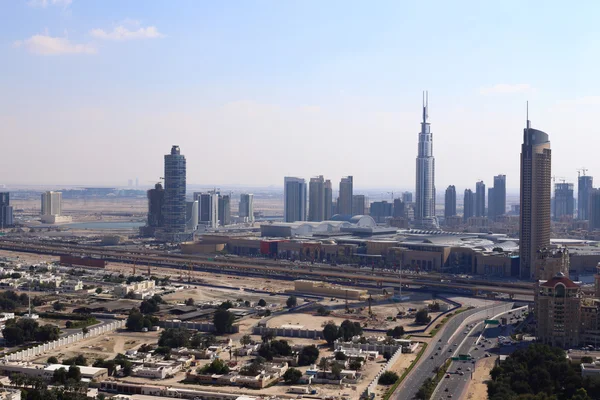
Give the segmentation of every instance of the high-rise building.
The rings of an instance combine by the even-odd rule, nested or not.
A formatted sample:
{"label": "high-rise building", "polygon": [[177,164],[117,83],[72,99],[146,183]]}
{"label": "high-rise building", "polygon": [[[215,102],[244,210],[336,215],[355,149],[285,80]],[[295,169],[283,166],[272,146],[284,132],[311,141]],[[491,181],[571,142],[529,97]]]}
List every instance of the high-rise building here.
{"label": "high-rise building", "polygon": [[230,195],[224,195],[218,194],[218,218],[220,225],[225,226],[231,224],[231,199]]}
{"label": "high-rise building", "polygon": [[311,178],[309,182],[309,205],[308,220],[310,221],[319,222],[325,220],[325,181],[322,175]]}
{"label": "high-rise building", "polygon": [[0,192],[0,229],[5,229],[3,228],[11,226],[14,224],[13,215],[13,209],[10,203],[10,194],[7,192]]}
{"label": "high-rise building", "polygon": [[506,212],[506,175],[498,175],[494,177],[494,185],[492,190],[488,191],[488,215],[490,219],[495,219],[500,216],[504,215]]}
{"label": "high-rise building", "polygon": [[405,217],[405,205],[406,203],[401,199],[394,199],[393,206],[393,217]]}
{"label": "high-rise building", "polygon": [[384,223],[388,217],[392,217],[392,204],[385,201],[378,202],[372,202],[370,205],[370,216],[378,223]]}
{"label": "high-rise building", "polygon": [[250,223],[254,222],[253,196],[253,194],[240,194],[240,201],[238,206],[239,208],[239,218],[246,222],[250,222]]}
{"label": "high-rise building", "polygon": [[600,230],[600,189],[592,189],[590,193],[589,202],[589,231],[596,230]]}
{"label": "high-rise building", "polygon": [[555,183],[554,200],[554,216],[557,221],[563,218],[572,218],[574,211],[574,185],[571,183]]}
{"label": "high-rise building", "polygon": [[485,216],[485,209],[486,201],[485,203],[486,191],[486,187],[483,181],[476,182],[475,203],[475,217],[481,217]]}
{"label": "high-rise building", "polygon": [[468,219],[475,216],[475,195],[470,188],[464,191],[463,208],[463,221],[467,223]]}
{"label": "high-rise building", "polygon": [[412,203],[413,201],[413,196],[412,192],[408,192],[408,191],[402,193],[402,202],[406,204],[408,203]]}
{"label": "high-rise building", "polygon": [[578,209],[577,218],[580,220],[589,220],[589,203],[591,192],[593,188],[593,177],[591,176],[583,175],[578,177],[578,198],[577,211]]}
{"label": "high-rise building", "polygon": [[416,185],[415,208],[415,225],[424,228],[438,228],[437,221],[435,217],[435,160],[433,154],[433,139],[428,120],[428,93],[424,91],[423,98],[423,118],[418,140],[418,153],[416,161]]}
{"label": "high-rise building", "polygon": [[48,224],[62,223],[71,221],[71,217],[67,216],[62,216],[62,193],[60,192],[48,191],[41,194],[41,221]]}
{"label": "high-rise building", "polygon": [[165,197],[165,192],[161,183],[156,183],[154,189],[147,190],[148,206],[148,218],[147,225],[151,227],[164,227],[164,216],[163,212]]}
{"label": "high-rise building", "polygon": [[450,185],[446,190],[445,195],[445,205],[444,214],[445,218],[451,217],[456,215],[456,190],[454,185]]}
{"label": "high-rise building", "polygon": [[368,198],[364,195],[353,195],[352,200],[352,211],[351,215],[366,215],[366,213],[368,209]]}
{"label": "high-rise building", "polygon": [[198,229],[199,217],[199,203],[196,199],[195,201],[190,201],[186,202],[186,226],[187,230],[193,232]]}
{"label": "high-rise building", "polygon": [[342,178],[339,185],[339,195],[337,205],[337,209],[338,214],[345,215],[353,215],[353,176],[348,176]]}
{"label": "high-rise building", "polygon": [[520,278],[525,279],[537,278],[536,263],[536,255],[539,250],[550,247],[551,211],[551,153],[549,137],[545,132],[531,128],[531,122],[527,120],[521,152],[520,181],[520,240],[519,244],[520,252]]}
{"label": "high-rise building", "polygon": [[194,192],[194,200],[197,200],[199,203],[198,207],[199,209],[199,221],[200,223],[209,227],[214,228],[218,227],[219,221],[219,193],[216,191],[210,191],[208,192]]}
{"label": "high-rise building", "polygon": [[186,161],[185,156],[181,154],[179,146],[173,144],[170,154],[164,155],[164,182],[165,186],[164,221],[164,233],[162,236],[163,240],[178,242],[186,239],[184,234],[186,229]]}
{"label": "high-rise building", "polygon": [[306,210],[307,196],[306,183],[304,179],[295,177],[284,177],[284,218],[285,222],[306,221]]}
{"label": "high-rise building", "polygon": [[324,186],[324,220],[330,220],[333,214],[333,193],[332,184],[330,180],[326,180]]}

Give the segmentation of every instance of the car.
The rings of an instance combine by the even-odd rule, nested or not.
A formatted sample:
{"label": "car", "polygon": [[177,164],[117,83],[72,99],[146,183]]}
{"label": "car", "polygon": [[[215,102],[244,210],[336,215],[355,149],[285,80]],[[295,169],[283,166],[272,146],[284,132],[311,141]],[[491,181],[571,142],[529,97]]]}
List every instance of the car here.
{"label": "car", "polygon": [[442,350],[442,348],[440,347],[438,347],[438,350]]}
{"label": "car", "polygon": [[446,387],[445,392],[448,392],[449,390],[449,388],[447,388]]}
{"label": "car", "polygon": [[447,398],[448,396],[448,398],[452,398],[452,394],[448,394]]}
{"label": "car", "polygon": [[452,349],[448,349],[448,352],[452,352]]}
{"label": "car", "polygon": [[486,352],[485,357],[490,357],[490,355],[491,354],[487,353]]}
{"label": "car", "polygon": [[478,346],[477,348],[476,346],[474,350],[479,350]]}
{"label": "car", "polygon": [[438,342],[442,342],[442,341],[441,337],[438,341]]}
{"label": "car", "polygon": [[448,379],[450,378],[450,375],[448,374],[447,373],[445,378]]}
{"label": "car", "polygon": [[458,367],[457,370],[459,370],[459,371],[463,369],[460,367]]}
{"label": "car", "polygon": [[467,372],[468,370],[470,373],[471,369],[472,368],[467,368]]}
{"label": "car", "polygon": [[433,360],[434,358],[434,356],[432,356],[429,358]]}
{"label": "car", "polygon": [[436,357],[438,354],[438,352],[436,352],[435,355]]}
{"label": "car", "polygon": [[456,343],[454,343],[454,346],[458,346],[458,344]]}
{"label": "car", "polygon": [[460,370],[459,375],[464,376],[464,372],[461,371]]}

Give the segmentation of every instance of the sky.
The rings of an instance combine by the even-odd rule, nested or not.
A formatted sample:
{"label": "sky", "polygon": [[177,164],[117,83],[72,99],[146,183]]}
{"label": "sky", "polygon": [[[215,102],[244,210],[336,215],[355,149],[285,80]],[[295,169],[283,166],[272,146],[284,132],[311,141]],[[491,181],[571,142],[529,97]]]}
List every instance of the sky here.
{"label": "sky", "polygon": [[283,176],[325,176],[336,184],[342,176],[353,175],[356,188],[381,187],[414,190],[418,132],[420,128],[422,90],[429,90],[429,110],[436,162],[436,186],[439,193],[453,183],[459,193],[480,179],[491,185],[495,174],[506,174],[508,190],[518,190],[520,148],[528,100],[531,125],[549,133],[552,149],[552,173],[559,179],[576,182],[578,168],[587,167],[587,175],[600,175],[599,143],[600,129],[595,116],[600,109],[600,26],[597,22],[600,2],[580,1],[576,7],[560,1],[348,1],[267,1],[27,0],[3,2],[0,17],[0,128],[1,139],[0,184],[125,185],[129,179],[139,178],[140,185],[150,185],[163,175],[163,156],[177,143],[188,160],[187,183],[203,185],[283,185]]}

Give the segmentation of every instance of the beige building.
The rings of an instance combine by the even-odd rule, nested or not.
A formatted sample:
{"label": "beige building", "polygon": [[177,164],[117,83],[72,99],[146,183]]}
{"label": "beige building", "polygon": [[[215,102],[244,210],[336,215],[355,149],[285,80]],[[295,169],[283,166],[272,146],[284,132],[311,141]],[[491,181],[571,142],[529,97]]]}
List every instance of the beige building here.
{"label": "beige building", "polygon": [[[155,287],[155,280],[144,280],[146,281],[137,282],[129,284],[123,284],[119,285],[114,288],[114,294],[119,297],[123,297],[132,292],[141,295],[141,298],[143,298],[145,294],[149,294]],[[136,296],[137,299],[140,296]]]}
{"label": "beige building", "polygon": [[368,293],[367,290],[343,287],[344,286],[335,285],[320,281],[296,280],[294,283],[296,292],[320,295],[330,297],[336,297],[354,300],[364,299],[368,297]]}
{"label": "beige building", "polygon": [[544,282],[539,283],[535,295],[535,309],[537,324],[537,336],[539,341],[546,344],[566,348],[578,346],[580,342],[580,330],[582,311],[582,301],[583,295],[580,286],[560,273],[558,275]]}

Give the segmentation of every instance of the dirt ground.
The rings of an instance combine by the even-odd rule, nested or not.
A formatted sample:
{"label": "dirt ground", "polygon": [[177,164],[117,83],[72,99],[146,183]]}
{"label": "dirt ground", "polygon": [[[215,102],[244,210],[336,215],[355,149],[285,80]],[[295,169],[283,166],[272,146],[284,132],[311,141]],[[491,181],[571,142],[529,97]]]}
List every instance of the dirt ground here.
{"label": "dirt ground", "polygon": [[[422,349],[421,344],[413,353],[407,354],[403,354],[392,367],[390,370],[397,373],[400,376],[409,368],[416,358],[418,353]],[[377,385],[375,398],[383,398],[389,387],[382,385]]]}
{"label": "dirt ground", "polygon": [[470,400],[483,400],[487,399],[487,388],[485,381],[490,380],[490,372],[494,367],[497,356],[486,358],[484,358],[477,363],[473,376],[473,379],[469,381],[466,390],[466,396],[463,398]]}

